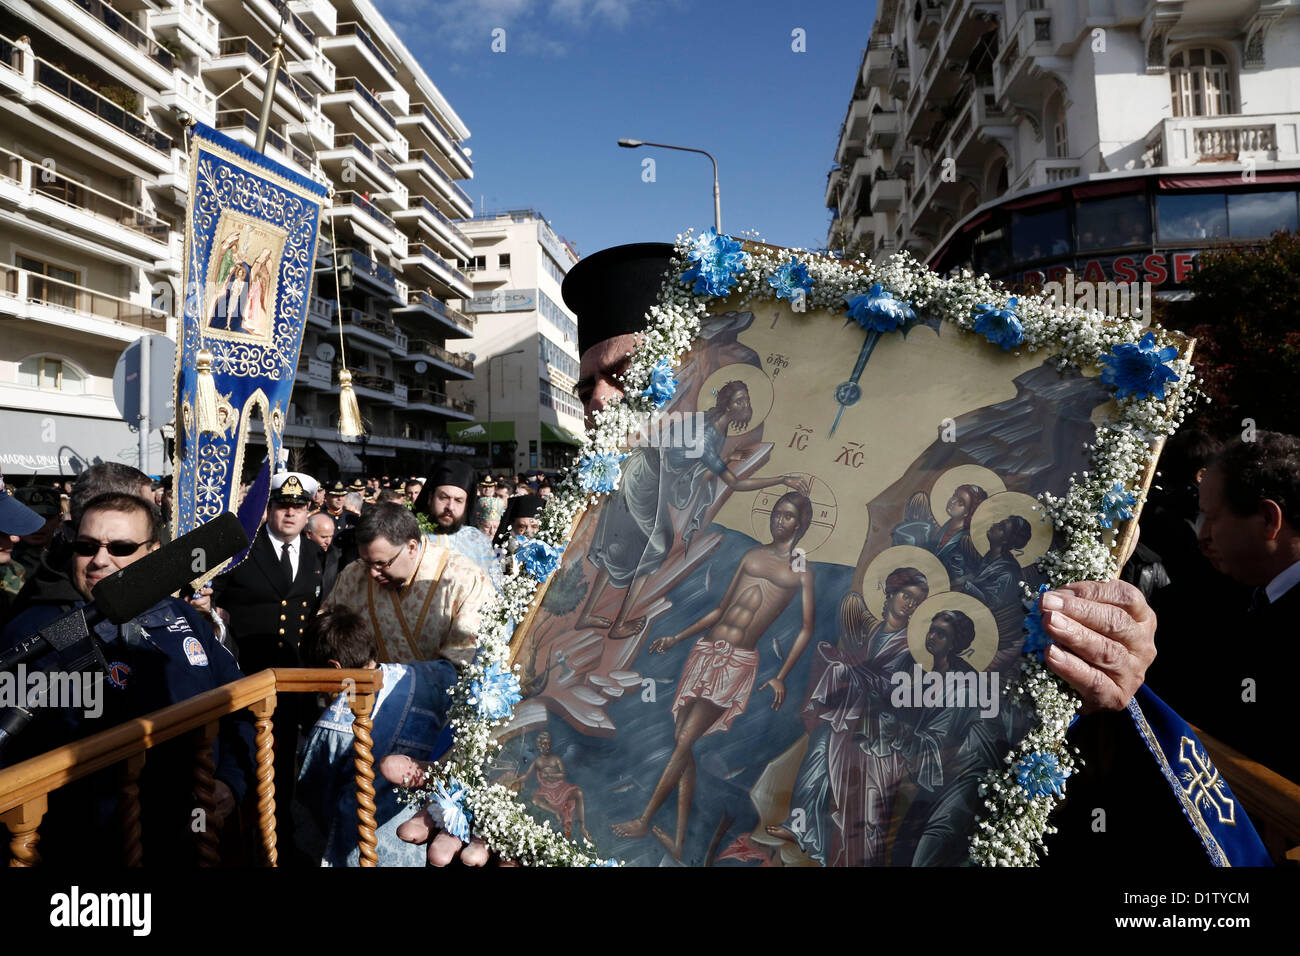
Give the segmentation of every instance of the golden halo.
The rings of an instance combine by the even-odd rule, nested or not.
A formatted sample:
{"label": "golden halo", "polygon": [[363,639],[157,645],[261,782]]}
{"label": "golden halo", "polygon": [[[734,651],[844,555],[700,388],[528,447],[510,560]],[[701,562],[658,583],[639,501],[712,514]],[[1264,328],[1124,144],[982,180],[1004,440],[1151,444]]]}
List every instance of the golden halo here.
{"label": "golden halo", "polygon": [[930,494],[932,512],[937,524],[942,526],[950,519],[946,511],[946,505],[957,487],[964,484],[978,485],[990,496],[1006,490],[1005,485],[1000,477],[990,469],[974,464],[967,464],[954,467],[941,474],[935,481]]}
{"label": "golden halo", "polygon": [[975,639],[962,657],[977,671],[983,671],[990,665],[997,650],[999,638],[997,624],[992,612],[974,596],[960,592],[947,592],[930,596],[914,611],[908,626],[908,644],[912,657],[926,671],[933,670],[933,657],[925,648],[925,640],[932,619],[938,612],[946,610],[958,611],[969,617],[975,625]]}
{"label": "golden halo", "polygon": [[888,548],[876,555],[867,566],[862,585],[864,601],[873,615],[880,620],[884,618],[885,580],[895,569],[906,567],[916,568],[924,574],[928,583],[930,597],[950,589],[948,572],[940,560],[928,550],[911,545],[899,545]]}
{"label": "golden halo", "polygon": [[773,404],[773,388],[770,380],[760,368],[744,363],[737,363],[721,367],[706,379],[697,396],[697,410],[702,413],[712,410],[717,402],[716,392],[732,381],[742,381],[748,389],[752,411],[751,419],[743,432],[730,432],[731,435],[743,434],[758,427],[770,412]]}
{"label": "golden halo", "polygon": [[982,556],[989,551],[987,532],[993,524],[1011,515],[1019,515],[1029,522],[1033,536],[1021,554],[1014,554],[1021,567],[1028,567],[1049,550],[1053,535],[1053,529],[1042,510],[1042,505],[1032,496],[1018,492],[1001,492],[988,498],[977,507],[971,519],[970,530],[970,541]]}
{"label": "golden halo", "polygon": [[[837,501],[832,489],[823,479],[809,473],[796,472],[790,474],[805,481],[809,488],[808,496],[812,505],[812,520],[808,530],[796,546],[806,554],[810,554],[826,542],[834,531],[838,515]],[[770,517],[772,509],[782,496],[792,490],[782,484],[758,491],[751,509],[751,520],[755,539],[761,542],[770,540]],[[863,538],[869,533],[869,526],[861,529]]]}

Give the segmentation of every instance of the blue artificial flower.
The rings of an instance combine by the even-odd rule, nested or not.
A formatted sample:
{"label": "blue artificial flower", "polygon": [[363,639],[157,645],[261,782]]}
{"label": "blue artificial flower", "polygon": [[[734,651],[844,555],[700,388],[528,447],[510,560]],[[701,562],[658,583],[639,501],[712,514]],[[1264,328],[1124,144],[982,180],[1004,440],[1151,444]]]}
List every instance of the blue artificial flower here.
{"label": "blue artificial flower", "polygon": [[1105,368],[1101,375],[1101,382],[1116,387],[1116,399],[1122,399],[1131,395],[1141,400],[1153,396],[1165,400],[1165,383],[1178,381],[1179,377],[1167,364],[1177,356],[1177,348],[1170,346],[1160,349],[1156,348],[1154,333],[1149,330],[1138,344],[1126,343],[1115,346],[1109,355],[1103,356],[1101,361]]}
{"label": "blue artificial flower", "polygon": [[470,686],[470,693],[477,701],[477,708],[480,716],[487,720],[502,720],[509,716],[515,706],[521,699],[519,682],[513,672],[508,668],[503,668],[494,661],[486,667],[482,676],[473,681]]}
{"label": "blue artificial flower", "polygon": [[651,398],[655,407],[660,409],[675,393],[678,383],[673,374],[673,367],[667,358],[660,360],[651,370],[650,384],[641,394]]}
{"label": "blue artificial flower", "polygon": [[767,281],[776,291],[777,298],[794,301],[798,294],[795,290],[801,290],[805,294],[811,290],[813,283],[808,273],[806,265],[793,258],[780,266],[773,275],[768,277]]}
{"label": "blue artificial flower", "polygon": [[910,305],[897,299],[879,283],[874,283],[867,294],[844,300],[848,303],[847,315],[858,322],[861,327],[869,331],[887,332],[895,330],[904,322],[914,318],[915,314]]}
{"label": "blue artificial flower", "polygon": [[467,791],[464,785],[453,778],[450,782],[450,790],[441,782],[436,784],[433,793],[434,800],[442,814],[444,828],[458,839],[468,842],[470,836],[470,817],[464,806],[464,802]]}
{"label": "blue artificial flower", "polygon": [[1049,586],[1043,583],[1035,595],[1031,597],[1027,603],[1027,612],[1023,625],[1026,637],[1022,653],[1031,654],[1037,654],[1039,661],[1043,660],[1045,649],[1053,642],[1053,638],[1046,632],[1042,619],[1042,610],[1040,606],[1040,601],[1042,594],[1049,590]]}
{"label": "blue artificial flower", "polygon": [[610,492],[615,489],[620,472],[620,462],[628,455],[620,453],[597,453],[589,457],[583,457],[579,463],[579,483],[584,490],[592,492]]}
{"label": "blue artificial flower", "polygon": [[728,236],[718,234],[713,226],[708,231],[694,238],[686,260],[695,264],[683,273],[682,282],[694,282],[693,293],[717,296],[726,296],[736,282],[736,276],[744,272],[749,262],[749,255],[743,251],[741,243]]}
{"label": "blue artificial flower", "polygon": [[559,566],[563,547],[556,548],[538,539],[518,537],[516,556],[528,574],[537,579],[539,583],[544,582]]}
{"label": "blue artificial flower", "polygon": [[984,335],[992,342],[1007,351],[1023,342],[1023,325],[1013,310],[1018,305],[1018,299],[1013,297],[1008,300],[1006,307],[1000,309],[988,304],[976,305],[975,312],[979,317],[975,325],[975,331]]}
{"label": "blue artificial flower", "polygon": [[1136,502],[1136,496],[1126,491],[1120,482],[1116,481],[1110,490],[1103,495],[1098,507],[1100,515],[1099,523],[1105,528],[1113,528],[1116,522],[1127,520],[1133,517],[1132,507]]}
{"label": "blue artificial flower", "polygon": [[620,865],[618,861],[613,859],[605,859],[605,860],[590,863],[588,867],[598,867],[602,868],[607,867],[614,867],[616,868]]}
{"label": "blue artificial flower", "polygon": [[1021,758],[1016,765],[1017,780],[1022,789],[1032,798],[1046,795],[1050,793],[1059,797],[1063,796],[1063,784],[1070,771],[1062,769],[1055,754],[1037,751]]}

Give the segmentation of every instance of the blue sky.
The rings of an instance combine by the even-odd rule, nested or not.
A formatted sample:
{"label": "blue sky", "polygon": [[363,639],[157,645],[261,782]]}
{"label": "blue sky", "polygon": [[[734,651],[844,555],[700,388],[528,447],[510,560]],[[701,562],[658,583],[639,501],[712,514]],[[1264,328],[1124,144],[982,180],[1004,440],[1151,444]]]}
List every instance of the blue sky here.
{"label": "blue sky", "polygon": [[[704,156],[656,149],[620,149],[619,137],[688,145],[712,151],[720,167],[723,230],[734,235],[754,230],[766,241],[788,246],[823,246],[829,218],[824,205],[825,182],[875,11],[875,2],[734,2],[650,0],[374,0],[470,129],[475,178],[462,183],[479,209],[538,208],[584,255],[612,245],[637,241],[671,241],[678,232],[712,225],[712,168]],[[504,29],[506,52],[492,52],[493,29]],[[642,160],[653,158],[655,182],[643,182]],[[804,30],[806,52],[793,51],[795,29]]]}

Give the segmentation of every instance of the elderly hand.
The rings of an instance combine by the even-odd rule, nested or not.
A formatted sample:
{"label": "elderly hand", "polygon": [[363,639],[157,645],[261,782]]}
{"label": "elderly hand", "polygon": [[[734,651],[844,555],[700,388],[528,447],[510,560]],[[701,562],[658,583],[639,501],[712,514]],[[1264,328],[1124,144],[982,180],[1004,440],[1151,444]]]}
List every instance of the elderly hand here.
{"label": "elderly hand", "polygon": [[1155,642],[1156,617],[1140,590],[1119,580],[1105,582],[1081,581],[1041,595],[1044,627],[1055,642],[1046,650],[1045,659],[1047,666],[1075,689],[1083,697],[1083,712],[1123,709],[1143,682],[1146,671],[1156,656]]}

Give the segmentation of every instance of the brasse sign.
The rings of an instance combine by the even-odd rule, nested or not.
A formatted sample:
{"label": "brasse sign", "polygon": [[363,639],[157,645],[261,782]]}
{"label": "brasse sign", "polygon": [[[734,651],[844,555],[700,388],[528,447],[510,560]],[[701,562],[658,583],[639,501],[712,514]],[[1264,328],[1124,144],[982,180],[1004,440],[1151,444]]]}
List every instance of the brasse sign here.
{"label": "brasse sign", "polygon": [[1025,271],[1013,277],[1018,281],[1043,283],[1063,281],[1068,273],[1073,272],[1076,281],[1095,282],[1109,281],[1120,282],[1148,282],[1157,288],[1184,285],[1195,272],[1197,258],[1204,250],[1189,250],[1154,252],[1147,254],[1137,253],[1077,260],[1074,265],[1066,263]]}

